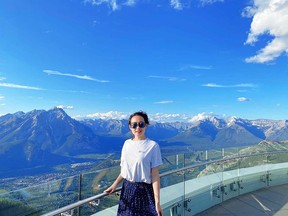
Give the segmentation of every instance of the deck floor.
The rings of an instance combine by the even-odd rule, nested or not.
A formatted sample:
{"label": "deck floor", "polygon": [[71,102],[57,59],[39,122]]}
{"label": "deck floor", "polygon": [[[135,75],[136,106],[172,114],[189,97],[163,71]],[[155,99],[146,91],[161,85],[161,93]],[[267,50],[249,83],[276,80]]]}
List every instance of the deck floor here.
{"label": "deck floor", "polygon": [[197,215],[199,216],[235,216],[265,216],[269,215],[278,216],[288,216],[288,184],[276,186],[263,189],[247,194],[234,198],[222,203],[207,210]]}

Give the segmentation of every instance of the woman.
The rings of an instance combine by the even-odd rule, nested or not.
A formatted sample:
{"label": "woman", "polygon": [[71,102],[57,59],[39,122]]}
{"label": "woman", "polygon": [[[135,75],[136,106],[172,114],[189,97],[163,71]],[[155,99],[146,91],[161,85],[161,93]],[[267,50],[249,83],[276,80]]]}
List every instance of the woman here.
{"label": "woman", "polygon": [[117,216],[163,216],[163,211],[160,205],[160,184],[159,167],[162,163],[162,160],[159,146],[156,142],[146,138],[145,132],[149,124],[148,115],[144,112],[140,111],[133,114],[129,117],[129,127],[134,137],[125,141],[122,149],[121,158],[121,171],[115,182],[104,192],[112,193],[120,182],[124,180],[122,187]]}

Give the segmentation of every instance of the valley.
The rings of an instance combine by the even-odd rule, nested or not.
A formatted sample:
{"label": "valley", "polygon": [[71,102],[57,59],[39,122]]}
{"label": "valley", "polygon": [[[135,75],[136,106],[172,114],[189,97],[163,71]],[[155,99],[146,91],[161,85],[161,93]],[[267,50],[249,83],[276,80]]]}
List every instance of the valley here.
{"label": "valley", "polygon": [[[12,190],[63,178],[113,166],[118,163],[122,146],[125,140],[131,137],[126,120],[107,119],[109,120],[93,119],[76,120],[70,117],[60,108],[54,108],[50,110],[35,110],[26,113],[22,112],[0,116],[0,176],[1,190]],[[163,157],[178,154],[201,152],[208,150],[219,150],[228,148],[233,149],[245,148],[245,146],[254,146],[264,141],[283,142],[288,140],[288,120],[249,120],[234,117],[223,119],[211,116],[207,118],[192,122],[169,122],[163,123],[151,122],[147,131],[147,136],[159,143]],[[250,148],[252,152],[258,150]]]}

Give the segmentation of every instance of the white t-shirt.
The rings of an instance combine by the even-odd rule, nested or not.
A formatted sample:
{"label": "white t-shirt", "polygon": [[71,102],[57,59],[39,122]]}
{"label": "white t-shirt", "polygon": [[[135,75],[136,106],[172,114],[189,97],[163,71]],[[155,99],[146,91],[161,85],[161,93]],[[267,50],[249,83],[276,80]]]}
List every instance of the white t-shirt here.
{"label": "white t-shirt", "polygon": [[133,182],[140,182],[151,183],[151,168],[157,167],[163,163],[159,146],[155,141],[146,138],[145,140],[135,141],[129,139],[125,141],[122,149],[121,158],[121,176],[127,180]]}

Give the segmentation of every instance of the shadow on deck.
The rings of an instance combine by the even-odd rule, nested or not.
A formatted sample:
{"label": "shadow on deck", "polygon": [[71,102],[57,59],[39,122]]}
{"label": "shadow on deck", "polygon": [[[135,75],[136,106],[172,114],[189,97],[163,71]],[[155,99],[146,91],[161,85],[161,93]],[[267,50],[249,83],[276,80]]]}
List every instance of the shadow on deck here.
{"label": "shadow on deck", "polygon": [[197,215],[199,216],[239,216],[265,216],[269,215],[278,216],[288,216],[288,184],[284,184],[286,185],[282,185],[261,189],[257,191],[234,198],[213,207]]}

